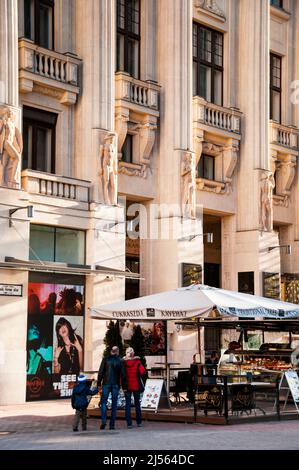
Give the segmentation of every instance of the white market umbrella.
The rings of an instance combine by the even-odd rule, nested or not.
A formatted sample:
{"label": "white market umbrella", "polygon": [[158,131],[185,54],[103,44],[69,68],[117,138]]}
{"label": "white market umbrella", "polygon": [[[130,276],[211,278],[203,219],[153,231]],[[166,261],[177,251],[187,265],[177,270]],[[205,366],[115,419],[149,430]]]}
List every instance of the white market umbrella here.
{"label": "white market umbrella", "polygon": [[125,301],[90,308],[91,318],[108,319],[157,320],[179,320],[197,317],[203,317],[215,307],[221,315],[251,318],[258,317],[262,317],[276,319],[299,318],[299,305],[263,297],[216,288],[200,284],[192,285],[191,286]]}

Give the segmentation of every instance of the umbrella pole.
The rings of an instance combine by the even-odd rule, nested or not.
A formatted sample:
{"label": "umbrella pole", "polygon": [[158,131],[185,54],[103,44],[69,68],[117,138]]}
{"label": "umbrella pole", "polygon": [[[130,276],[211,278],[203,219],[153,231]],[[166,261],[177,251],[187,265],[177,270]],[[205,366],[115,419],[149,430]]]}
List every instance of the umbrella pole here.
{"label": "umbrella pole", "polygon": [[198,341],[198,351],[200,359],[200,364],[201,362],[201,345],[200,330],[199,319],[197,319],[197,325]]}

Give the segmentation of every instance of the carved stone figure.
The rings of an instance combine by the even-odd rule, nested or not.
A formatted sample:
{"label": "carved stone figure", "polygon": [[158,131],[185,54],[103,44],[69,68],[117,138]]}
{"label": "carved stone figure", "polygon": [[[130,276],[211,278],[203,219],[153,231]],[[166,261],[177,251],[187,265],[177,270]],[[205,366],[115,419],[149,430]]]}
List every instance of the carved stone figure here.
{"label": "carved stone figure", "polygon": [[260,187],[261,193],[260,191],[261,203],[261,230],[266,231],[271,231],[273,223],[273,209],[272,200],[273,190],[275,186],[275,182],[274,177],[272,173],[263,173],[260,183]]}
{"label": "carved stone figure", "polygon": [[108,133],[105,138],[105,143],[100,146],[100,156],[99,154],[100,162],[99,183],[100,187],[102,187],[104,203],[108,205],[117,205],[117,158],[115,140],[115,133]]}
{"label": "carved stone figure", "polygon": [[225,15],[223,11],[221,10],[217,4],[216,0],[197,0],[195,3],[195,7],[198,8],[202,8],[212,12],[213,13],[222,17],[225,18]]}
{"label": "carved stone figure", "polygon": [[181,200],[182,212],[184,216],[187,210],[187,215],[191,218],[196,218],[196,203],[195,199],[196,195],[196,170],[195,155],[190,152],[185,152],[182,157],[181,166]]}
{"label": "carved stone figure", "polygon": [[17,179],[17,173],[21,158],[23,147],[23,142],[21,133],[15,123],[15,116],[12,110],[8,107],[2,107],[0,110],[0,184],[12,188],[16,188],[20,185]]}

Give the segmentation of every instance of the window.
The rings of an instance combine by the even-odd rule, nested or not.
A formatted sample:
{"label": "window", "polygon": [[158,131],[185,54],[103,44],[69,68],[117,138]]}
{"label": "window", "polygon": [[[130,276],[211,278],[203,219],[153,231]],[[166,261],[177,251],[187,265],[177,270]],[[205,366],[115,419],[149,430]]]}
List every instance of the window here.
{"label": "window", "polygon": [[193,23],[193,95],[197,95],[215,104],[222,105],[223,97],[223,34],[216,31],[200,25],[196,23]]}
{"label": "window", "polygon": [[215,174],[215,160],[213,156],[202,154],[198,164],[198,176],[199,178],[203,178],[211,180],[214,180]]}
{"label": "window", "polygon": [[270,4],[274,6],[279,8],[283,8],[283,0],[270,0]]}
{"label": "window", "polygon": [[[128,300],[139,297],[140,282],[139,279],[126,279],[125,286],[125,299]],[[140,270],[140,263],[139,258],[131,257],[126,257],[126,268],[130,270],[133,273],[139,274]]]}
{"label": "window", "polygon": [[40,46],[49,49],[54,49],[54,0],[24,0],[24,34],[26,38],[30,39]]}
{"label": "window", "polygon": [[24,146],[22,164],[22,169],[30,169],[43,172],[55,173],[55,130],[57,118],[57,114],[52,113],[28,107],[23,107],[23,134]]}
{"label": "window", "polygon": [[31,224],[30,227],[30,260],[38,260],[54,262],[62,262],[74,264],[84,265],[85,261],[85,232],[77,230],[62,228],[58,228],[50,226]]}
{"label": "window", "polygon": [[281,121],[281,57],[270,53],[270,119],[277,121],[279,124]]}
{"label": "window", "polygon": [[117,67],[117,71],[121,71],[129,73],[132,77],[139,78],[139,66],[140,44],[140,0],[117,0],[117,59],[116,63]]}
{"label": "window", "polygon": [[122,161],[126,162],[127,163],[133,163],[133,135],[129,134],[127,134],[125,141],[122,148]]}

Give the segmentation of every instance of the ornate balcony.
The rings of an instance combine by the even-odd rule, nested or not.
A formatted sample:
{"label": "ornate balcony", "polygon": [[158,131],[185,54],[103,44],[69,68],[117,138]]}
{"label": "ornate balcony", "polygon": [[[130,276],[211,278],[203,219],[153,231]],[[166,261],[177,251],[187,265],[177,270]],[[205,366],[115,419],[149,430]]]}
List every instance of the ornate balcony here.
{"label": "ornate balcony", "polygon": [[232,137],[232,134],[240,135],[241,131],[241,119],[242,113],[236,109],[223,107],[206,101],[202,98],[195,96],[193,99],[193,122],[201,124],[202,130],[210,131],[210,128],[214,128],[222,135]]}
{"label": "ornate balcony", "polygon": [[120,161],[122,157],[122,148],[128,133],[136,136],[138,141],[139,153],[138,158],[133,165],[125,163],[119,165],[119,172],[127,176],[134,176],[146,178],[151,164],[150,159],[155,140],[159,113],[159,98],[160,88],[156,83],[138,80],[123,72],[117,72],[115,75],[116,97],[115,116],[115,126],[118,137],[118,157]]}
{"label": "ornate balcony", "polygon": [[90,194],[91,182],[83,180],[55,175],[31,170],[23,170],[21,175],[22,181],[22,188],[30,194],[40,197],[47,198],[47,204],[52,205],[52,204],[57,205],[57,198],[64,201],[63,205],[69,207],[84,210],[88,210],[88,206],[90,201]]}
{"label": "ornate balcony", "polygon": [[150,113],[154,116],[159,116],[159,95],[160,87],[156,84],[151,82],[138,80],[123,72],[117,72],[115,76],[116,94],[116,106],[120,106],[122,101],[129,103],[131,109],[144,114]]}
{"label": "ornate balcony", "polygon": [[78,80],[78,70],[81,60],[70,54],[63,54],[43,48],[26,39],[19,39],[19,80],[20,92],[24,93],[37,92],[51,96],[60,100],[61,103],[68,105],[75,104],[80,90]]}
{"label": "ornate balcony", "polygon": [[275,146],[276,150],[277,150],[283,153],[289,153],[289,151],[293,151],[298,152],[298,141],[299,129],[292,126],[285,126],[278,123],[274,121],[270,121],[269,135],[270,137],[270,144]]}

